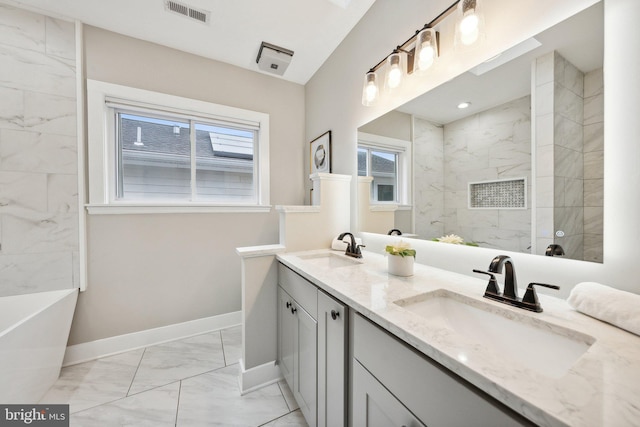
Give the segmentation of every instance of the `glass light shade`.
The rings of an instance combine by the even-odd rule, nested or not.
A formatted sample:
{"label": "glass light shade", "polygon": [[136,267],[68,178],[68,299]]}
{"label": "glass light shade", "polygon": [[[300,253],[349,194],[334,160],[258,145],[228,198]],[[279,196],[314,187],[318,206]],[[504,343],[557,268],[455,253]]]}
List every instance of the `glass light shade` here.
{"label": "glass light shade", "polygon": [[482,0],[461,0],[458,5],[455,40],[455,46],[460,47],[469,46],[481,39],[484,33],[484,16],[483,18],[480,2]]}
{"label": "glass light shade", "polygon": [[438,57],[438,49],[436,31],[431,28],[421,30],[416,37],[416,44],[414,56],[414,72],[424,72],[432,66]]}
{"label": "glass light shade", "polygon": [[376,72],[372,72],[366,73],[364,81],[362,99],[362,104],[365,106],[370,106],[375,105],[379,97],[379,89],[378,80]]}
{"label": "glass light shade", "polygon": [[387,59],[386,63],[386,67],[385,88],[387,91],[396,89],[401,86],[404,79],[405,73],[405,68],[404,61],[402,55],[398,52],[393,52]]}

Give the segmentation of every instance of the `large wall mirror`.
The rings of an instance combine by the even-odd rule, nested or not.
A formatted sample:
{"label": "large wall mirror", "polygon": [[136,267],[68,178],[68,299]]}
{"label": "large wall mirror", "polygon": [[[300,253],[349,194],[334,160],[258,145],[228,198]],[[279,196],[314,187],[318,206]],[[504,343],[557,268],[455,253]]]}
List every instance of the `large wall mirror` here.
{"label": "large wall mirror", "polygon": [[[371,204],[410,204],[411,211],[396,211],[395,227],[423,239],[433,239],[452,234],[462,237],[465,242],[483,247],[598,262],[603,260],[603,118],[604,114],[603,63],[603,3],[591,7],[375,120],[359,128],[358,174],[372,177]],[[403,173],[411,180],[413,197],[403,201]],[[410,154],[400,147],[409,141],[412,167],[402,167],[402,157]],[[466,108],[457,108],[462,101],[470,104]]]}

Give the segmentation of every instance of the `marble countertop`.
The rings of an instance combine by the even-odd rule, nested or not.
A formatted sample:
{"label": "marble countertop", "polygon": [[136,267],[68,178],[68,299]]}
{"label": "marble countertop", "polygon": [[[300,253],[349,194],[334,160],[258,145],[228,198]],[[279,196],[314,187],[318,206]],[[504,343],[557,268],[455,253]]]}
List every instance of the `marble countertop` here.
{"label": "marble countertop", "polygon": [[[388,274],[386,256],[366,251],[358,263],[339,263],[332,269],[312,256],[330,252],[339,257],[345,256],[339,252],[326,250],[293,253],[278,254],[278,260],[336,298],[515,411],[541,426],[636,426],[640,424],[640,337],[577,312],[561,299],[539,294],[544,313],[534,313],[482,298],[487,282],[486,278],[475,278],[416,263],[413,277],[398,277]],[[439,289],[444,289],[463,296],[466,300],[507,317],[515,318],[538,327],[556,330],[578,340],[587,340],[592,346],[562,375],[544,375],[522,363],[504,357],[489,346],[470,345],[459,335],[393,303]]]}

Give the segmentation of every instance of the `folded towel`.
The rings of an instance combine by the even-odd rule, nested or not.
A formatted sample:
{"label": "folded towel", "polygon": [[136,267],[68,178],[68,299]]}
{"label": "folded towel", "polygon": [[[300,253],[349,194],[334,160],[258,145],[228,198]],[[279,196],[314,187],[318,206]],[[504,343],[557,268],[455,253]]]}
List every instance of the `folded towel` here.
{"label": "folded towel", "polygon": [[574,309],[590,316],[606,322],[640,336],[640,295],[616,289],[600,284],[592,282],[584,282],[577,285],[573,288],[567,301]]}
{"label": "folded towel", "polygon": [[[334,238],[332,242],[331,249],[339,251],[346,251],[347,246],[349,245],[351,241],[351,237],[349,236],[345,236],[343,240],[340,240],[336,238]],[[359,238],[355,238],[356,242],[357,245],[361,245],[363,241]]]}

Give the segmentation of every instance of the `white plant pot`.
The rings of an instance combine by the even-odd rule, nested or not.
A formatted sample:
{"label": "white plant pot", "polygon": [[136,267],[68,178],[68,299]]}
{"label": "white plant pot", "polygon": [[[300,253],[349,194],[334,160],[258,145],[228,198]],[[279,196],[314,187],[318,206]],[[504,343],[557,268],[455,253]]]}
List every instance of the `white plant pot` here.
{"label": "white plant pot", "polygon": [[391,274],[404,277],[411,276],[414,274],[414,256],[407,256],[403,257],[398,255],[388,255],[388,272]]}

